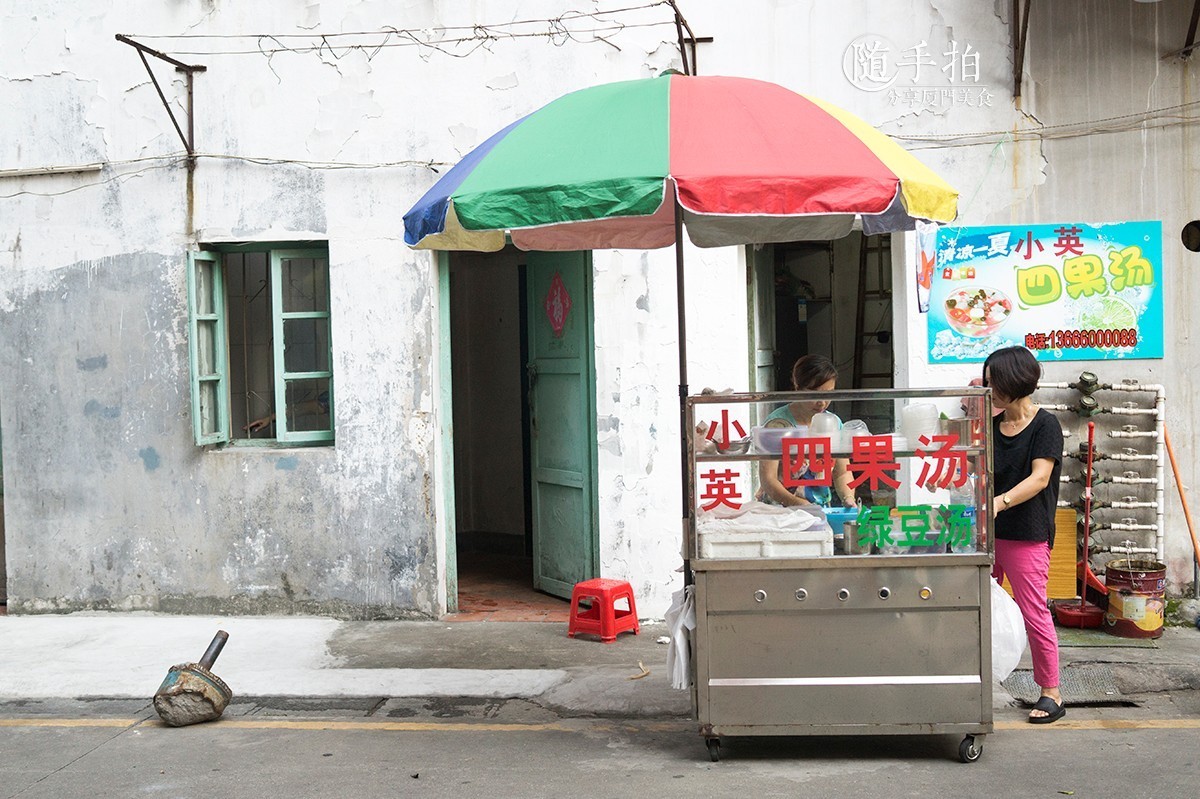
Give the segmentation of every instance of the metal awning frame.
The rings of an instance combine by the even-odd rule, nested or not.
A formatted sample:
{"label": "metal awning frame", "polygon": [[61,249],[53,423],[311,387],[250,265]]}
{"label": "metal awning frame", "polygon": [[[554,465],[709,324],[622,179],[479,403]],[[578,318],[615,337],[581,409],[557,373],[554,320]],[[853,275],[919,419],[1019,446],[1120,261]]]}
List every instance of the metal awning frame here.
{"label": "metal awning frame", "polygon": [[[194,122],[194,104],[193,83],[195,73],[207,71],[205,65],[189,65],[142,44],[125,35],[117,34],[115,39],[136,49],[157,92],[187,152],[189,170],[194,169],[195,163]],[[146,57],[148,54],[176,67],[177,71],[186,74],[187,112],[187,134],[183,131]]]}

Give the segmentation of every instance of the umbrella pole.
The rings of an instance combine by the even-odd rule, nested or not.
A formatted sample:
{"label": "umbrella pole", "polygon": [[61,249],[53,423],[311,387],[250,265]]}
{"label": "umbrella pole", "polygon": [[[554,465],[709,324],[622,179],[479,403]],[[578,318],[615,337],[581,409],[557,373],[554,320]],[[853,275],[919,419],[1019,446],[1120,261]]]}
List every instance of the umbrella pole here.
{"label": "umbrella pole", "polygon": [[683,215],[681,203],[675,197],[675,247],[677,308],[680,430],[681,440],[682,550],[684,554],[684,586],[692,584],[690,561],[687,555],[692,510],[691,483],[689,478],[688,457],[689,437],[692,431],[688,430],[686,415],[686,399],[688,394],[684,264],[683,245]]}

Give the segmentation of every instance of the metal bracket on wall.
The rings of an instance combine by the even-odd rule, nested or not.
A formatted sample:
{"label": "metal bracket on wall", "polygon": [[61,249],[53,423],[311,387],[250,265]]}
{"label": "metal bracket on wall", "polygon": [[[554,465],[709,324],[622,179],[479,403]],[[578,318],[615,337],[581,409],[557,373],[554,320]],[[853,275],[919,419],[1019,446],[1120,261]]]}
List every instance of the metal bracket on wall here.
{"label": "metal bracket on wall", "polygon": [[[675,0],[667,0],[673,11],[684,75],[697,76],[697,63],[696,48],[697,44],[713,42],[713,37],[696,37],[689,24],[680,11]],[[687,35],[683,35],[686,29]]]}
{"label": "metal bracket on wall", "polygon": [[1032,0],[1024,0],[1024,11],[1021,10],[1021,0],[1012,0],[1013,27],[1014,35],[1013,39],[1014,89],[1014,99],[1021,96],[1022,77],[1028,30],[1030,8]]}
{"label": "metal bracket on wall", "polygon": [[1200,0],[1195,0],[1192,11],[1186,41],[1184,47],[1180,49],[1166,54],[1161,58],[1166,59],[1178,57],[1183,60],[1188,60],[1197,46],[1196,37],[1198,25],[1200,22]]}
{"label": "metal bracket on wall", "polygon": [[[193,78],[195,73],[206,71],[206,66],[186,64],[171,57],[137,42],[125,35],[117,34],[115,39],[136,49],[183,144],[188,156],[187,162],[189,171],[193,170],[195,165],[193,91]],[[171,64],[186,75],[187,107],[187,131],[185,135],[163,91],[146,58],[147,54]]]}

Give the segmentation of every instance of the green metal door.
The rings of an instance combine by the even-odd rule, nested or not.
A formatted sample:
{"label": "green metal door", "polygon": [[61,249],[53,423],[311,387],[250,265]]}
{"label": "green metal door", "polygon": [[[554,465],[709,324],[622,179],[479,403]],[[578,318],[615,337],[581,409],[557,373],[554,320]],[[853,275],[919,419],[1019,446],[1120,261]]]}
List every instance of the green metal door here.
{"label": "green metal door", "polygon": [[530,432],[531,438],[530,478],[532,498],[534,588],[569,599],[574,583],[598,575],[598,534],[595,501],[596,447],[590,254],[584,252],[529,253],[527,262]]}

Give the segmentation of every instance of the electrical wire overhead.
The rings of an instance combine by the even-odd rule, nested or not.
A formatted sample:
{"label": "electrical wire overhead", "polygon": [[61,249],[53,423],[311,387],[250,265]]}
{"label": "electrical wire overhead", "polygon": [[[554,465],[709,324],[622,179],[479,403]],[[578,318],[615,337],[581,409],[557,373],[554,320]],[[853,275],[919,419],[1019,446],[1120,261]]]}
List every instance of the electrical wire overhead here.
{"label": "electrical wire overhead", "polygon": [[[169,43],[191,42],[192,49],[170,48],[176,56],[222,56],[296,54],[316,53],[338,60],[354,52],[364,52],[370,61],[383,50],[399,47],[416,47],[426,50],[420,57],[427,58],[435,52],[454,58],[465,58],[481,48],[488,49],[497,42],[532,38],[543,39],[558,47],[570,42],[587,44],[600,42],[619,49],[609,38],[628,29],[672,26],[676,25],[674,8],[668,0],[660,0],[654,3],[591,11],[572,10],[551,18],[462,26],[434,26],[419,28],[404,28],[389,26],[373,31],[350,31],[323,33],[180,34],[175,35],[129,34],[128,38],[144,42]],[[660,6],[671,8],[672,14],[659,21],[633,22],[619,20],[616,16],[654,9]],[[240,45],[241,42],[253,42],[253,46]]]}

